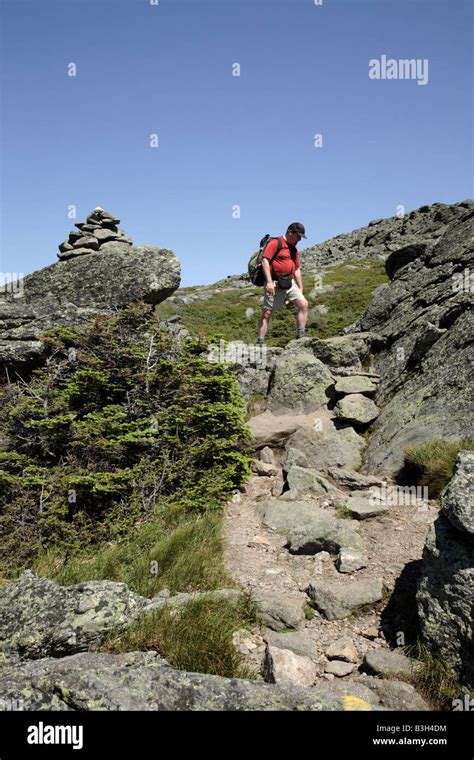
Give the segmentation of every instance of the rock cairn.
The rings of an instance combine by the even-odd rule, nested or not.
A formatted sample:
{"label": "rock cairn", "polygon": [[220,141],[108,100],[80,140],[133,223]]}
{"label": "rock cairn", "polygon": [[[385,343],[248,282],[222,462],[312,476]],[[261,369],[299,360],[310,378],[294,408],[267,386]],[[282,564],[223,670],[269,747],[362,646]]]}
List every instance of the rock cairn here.
{"label": "rock cairn", "polygon": [[131,238],[126,235],[124,231],[118,228],[120,221],[116,216],[106,211],[100,207],[96,207],[88,216],[85,223],[81,222],[75,224],[79,231],[73,229],[69,234],[68,240],[60,243],[58,257],[61,261],[96,252],[111,253],[128,251],[133,242]]}

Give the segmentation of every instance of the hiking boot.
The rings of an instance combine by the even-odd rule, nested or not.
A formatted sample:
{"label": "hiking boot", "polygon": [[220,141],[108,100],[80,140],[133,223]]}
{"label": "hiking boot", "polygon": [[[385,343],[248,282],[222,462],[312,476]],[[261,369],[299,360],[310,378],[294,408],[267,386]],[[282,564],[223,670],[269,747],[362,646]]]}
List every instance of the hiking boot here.
{"label": "hiking boot", "polygon": [[264,344],[264,340],[266,340],[262,337],[258,337],[260,338],[257,338],[256,345],[261,346],[265,345]]}
{"label": "hiking boot", "polygon": [[305,328],[298,328],[298,331],[297,338],[304,338],[305,336]]}

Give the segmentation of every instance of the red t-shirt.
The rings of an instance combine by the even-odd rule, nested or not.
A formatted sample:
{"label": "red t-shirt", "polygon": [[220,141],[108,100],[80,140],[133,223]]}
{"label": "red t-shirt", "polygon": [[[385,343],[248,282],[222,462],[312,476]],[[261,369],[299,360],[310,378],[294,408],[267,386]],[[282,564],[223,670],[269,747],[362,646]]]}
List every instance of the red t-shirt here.
{"label": "red t-shirt", "polygon": [[[294,256],[294,263],[291,255],[288,243],[283,236],[280,236],[282,244],[282,247],[273,261],[271,265],[272,273],[278,276],[289,275],[294,276],[295,269],[299,268],[299,256],[296,247],[293,248],[296,252]],[[278,243],[277,239],[271,239],[268,244],[262,257],[270,260],[276,251]]]}

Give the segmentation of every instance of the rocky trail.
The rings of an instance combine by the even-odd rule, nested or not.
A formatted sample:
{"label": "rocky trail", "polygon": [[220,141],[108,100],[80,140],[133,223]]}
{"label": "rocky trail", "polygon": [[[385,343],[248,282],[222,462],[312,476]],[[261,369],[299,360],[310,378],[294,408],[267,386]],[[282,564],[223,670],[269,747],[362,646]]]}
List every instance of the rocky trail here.
{"label": "rocky trail", "polygon": [[[304,487],[281,492],[284,478],[282,470],[283,448],[279,447],[261,446],[254,464],[255,471],[243,493],[236,493],[226,509],[224,528],[226,565],[235,581],[253,595],[263,621],[262,627],[240,632],[235,636],[235,645],[245,656],[258,678],[273,683],[312,687],[363,699],[371,704],[391,709],[435,709],[407,682],[413,678],[416,663],[406,658],[401,649],[391,649],[385,636],[402,645],[411,623],[409,609],[399,609],[392,620],[384,619],[384,610],[403,574],[420,560],[428,528],[438,514],[439,503],[420,501],[414,505],[373,505],[368,483],[382,484],[379,477],[341,470],[343,484],[332,477],[331,492],[324,495],[309,494]],[[323,407],[310,414],[288,415],[261,414],[250,421],[257,433],[257,445],[295,427],[294,435],[312,433],[315,417],[331,424],[331,413]],[[296,548],[289,543],[298,528],[303,534]],[[339,545],[350,541],[353,532],[359,548]],[[380,679],[385,675],[390,680],[381,691]],[[365,507],[371,516],[360,519]],[[352,501],[356,511],[347,512]],[[328,531],[325,518],[333,523]],[[400,594],[403,601],[403,579]]]}

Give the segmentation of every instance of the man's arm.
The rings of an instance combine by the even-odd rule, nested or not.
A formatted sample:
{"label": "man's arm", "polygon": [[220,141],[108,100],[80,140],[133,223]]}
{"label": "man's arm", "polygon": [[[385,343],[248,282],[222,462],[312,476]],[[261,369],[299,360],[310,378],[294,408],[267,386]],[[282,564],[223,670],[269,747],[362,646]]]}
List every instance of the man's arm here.
{"label": "man's arm", "polygon": [[266,287],[270,295],[274,295],[275,289],[274,282],[272,276],[270,263],[268,258],[262,258],[262,270],[266,279]]}
{"label": "man's arm", "polygon": [[303,288],[302,275],[300,267],[299,267],[295,270],[294,274],[294,278],[301,292],[303,292]]}

